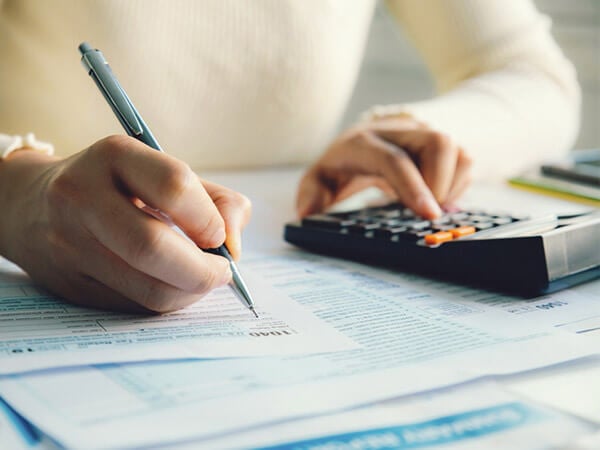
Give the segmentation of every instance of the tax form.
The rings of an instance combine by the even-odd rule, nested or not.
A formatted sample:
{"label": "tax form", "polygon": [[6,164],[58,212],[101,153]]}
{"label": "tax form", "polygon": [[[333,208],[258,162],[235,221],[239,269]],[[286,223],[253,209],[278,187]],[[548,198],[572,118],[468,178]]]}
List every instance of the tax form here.
{"label": "tax form", "polygon": [[27,422],[13,412],[7,404],[0,398],[0,448],[4,449],[19,450],[42,450],[43,446],[40,443],[40,438],[30,426]]}
{"label": "tax form", "polygon": [[317,353],[357,348],[356,344],[283,293],[274,289],[258,276],[248,273],[247,281],[257,301],[258,320],[239,300],[228,286],[217,289],[195,304],[181,311],[159,316],[140,316],[88,309],[69,304],[38,289],[24,273],[6,261],[0,267],[0,374],[12,373],[66,366],[133,361],[193,358],[204,358]]}
{"label": "tax form", "polygon": [[[390,400],[336,414],[310,418],[274,425],[201,442],[202,448],[228,449],[327,450],[370,450],[379,449],[412,450],[422,448],[451,448],[455,450],[475,450],[497,448],[538,449],[561,448],[572,448],[565,445],[594,431],[595,427],[576,418],[525,400],[503,390],[494,382],[476,382],[397,400]],[[187,445],[178,446],[177,450],[193,450],[199,448],[199,443],[193,442]]]}
{"label": "tax form", "polygon": [[[117,364],[0,378],[0,393],[14,408],[63,445],[78,448],[92,445],[104,448],[137,447],[211,437],[272,423],[336,412],[394,397],[422,392],[483,377],[518,372],[576,359],[596,352],[598,341],[553,326],[550,321],[536,320],[548,310],[517,316],[497,305],[455,295],[443,296],[436,287],[429,289],[422,278],[373,270],[360,265],[296,252],[280,255],[269,255],[246,260],[247,266],[266,276],[269,282],[362,347],[357,349],[321,355],[133,364]],[[560,301],[558,294],[543,301]]]}
{"label": "tax form", "polygon": [[579,417],[600,426],[600,369],[598,365],[600,358],[595,358],[585,362],[588,364],[569,365],[544,372],[533,378],[516,376],[512,379],[507,380],[504,384],[507,389],[523,398]]}

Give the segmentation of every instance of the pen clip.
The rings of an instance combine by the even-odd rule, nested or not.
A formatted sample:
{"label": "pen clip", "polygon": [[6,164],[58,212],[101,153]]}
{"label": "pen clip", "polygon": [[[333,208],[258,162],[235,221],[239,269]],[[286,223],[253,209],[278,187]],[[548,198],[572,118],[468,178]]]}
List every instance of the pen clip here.
{"label": "pen clip", "polygon": [[131,102],[114,76],[107,62],[100,51],[92,48],[88,43],[82,43],[79,47],[82,57],[82,63],[103,94],[124,127],[128,130],[130,135],[135,136],[139,136],[143,134],[143,129],[136,112],[132,106]]}

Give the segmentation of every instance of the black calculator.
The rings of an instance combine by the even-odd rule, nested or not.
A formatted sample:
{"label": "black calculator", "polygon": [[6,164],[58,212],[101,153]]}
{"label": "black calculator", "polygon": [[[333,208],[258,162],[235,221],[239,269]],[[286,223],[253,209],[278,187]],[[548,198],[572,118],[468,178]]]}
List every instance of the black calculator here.
{"label": "black calculator", "polygon": [[297,222],[286,224],[284,234],[286,241],[311,251],[381,266],[388,266],[445,279],[527,296],[537,295],[554,291],[600,276],[600,211],[567,216],[550,215],[534,217],[482,210],[463,210],[446,213],[436,220],[428,220],[418,216],[398,202],[385,205],[350,211],[311,215]]}

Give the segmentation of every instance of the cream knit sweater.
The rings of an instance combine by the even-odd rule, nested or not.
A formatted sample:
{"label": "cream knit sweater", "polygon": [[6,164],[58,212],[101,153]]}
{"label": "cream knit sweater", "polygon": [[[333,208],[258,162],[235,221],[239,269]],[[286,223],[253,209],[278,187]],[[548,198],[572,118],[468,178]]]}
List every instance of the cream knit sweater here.
{"label": "cream knit sweater", "polygon": [[[197,170],[305,163],[317,157],[331,140],[351,94],[357,76],[374,7],[373,0],[0,0],[0,132],[18,134],[34,131],[39,138],[54,143],[58,154],[67,155],[79,151],[105,135],[123,132],[95,86],[80,66],[77,45],[85,39],[102,50],[128,93],[167,152],[184,160]],[[434,75],[441,96],[411,104],[375,107],[376,115],[406,111],[450,135],[474,156],[477,174],[504,176],[541,158],[554,156],[570,148],[578,128],[579,92],[574,71],[550,36],[548,19],[538,13],[529,0],[388,0],[387,5]],[[398,85],[398,99],[404,86]]]}

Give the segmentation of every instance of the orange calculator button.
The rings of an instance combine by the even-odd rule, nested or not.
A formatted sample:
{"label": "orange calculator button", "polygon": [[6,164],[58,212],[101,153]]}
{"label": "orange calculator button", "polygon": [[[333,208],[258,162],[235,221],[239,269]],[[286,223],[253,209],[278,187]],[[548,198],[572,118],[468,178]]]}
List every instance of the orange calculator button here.
{"label": "orange calculator button", "polygon": [[435,233],[427,235],[424,238],[426,245],[434,245],[449,241],[453,239],[452,233],[448,231],[440,231]]}
{"label": "orange calculator button", "polygon": [[475,227],[471,226],[462,226],[457,228],[449,230],[449,231],[453,236],[453,238],[458,238],[475,233],[476,231]]}

